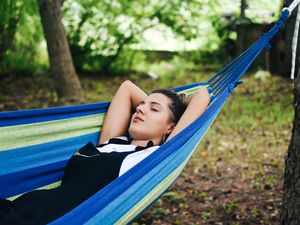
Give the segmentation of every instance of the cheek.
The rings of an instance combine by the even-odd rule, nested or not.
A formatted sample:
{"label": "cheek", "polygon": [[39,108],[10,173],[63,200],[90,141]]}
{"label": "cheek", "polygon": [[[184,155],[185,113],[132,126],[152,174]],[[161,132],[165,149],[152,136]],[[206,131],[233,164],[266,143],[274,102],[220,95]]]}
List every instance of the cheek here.
{"label": "cheek", "polygon": [[170,119],[168,115],[167,116],[164,114],[157,114],[159,115],[152,116],[152,117],[151,121],[149,121],[152,126],[157,128],[158,129],[162,129],[164,130],[166,126],[170,123]]}

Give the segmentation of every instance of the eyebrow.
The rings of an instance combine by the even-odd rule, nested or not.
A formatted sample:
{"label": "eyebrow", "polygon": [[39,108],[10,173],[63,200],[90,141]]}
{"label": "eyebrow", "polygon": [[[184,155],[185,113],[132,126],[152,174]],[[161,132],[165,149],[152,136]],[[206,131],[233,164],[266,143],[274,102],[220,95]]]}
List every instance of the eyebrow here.
{"label": "eyebrow", "polygon": [[154,101],[150,102],[150,104],[155,105],[161,106],[162,108],[162,105],[160,103],[156,102],[152,102]]}
{"label": "eyebrow", "polygon": [[[159,103],[154,101],[149,102],[150,105],[156,105],[160,107],[163,107],[162,104]],[[146,103],[143,99],[139,104],[145,104]]]}

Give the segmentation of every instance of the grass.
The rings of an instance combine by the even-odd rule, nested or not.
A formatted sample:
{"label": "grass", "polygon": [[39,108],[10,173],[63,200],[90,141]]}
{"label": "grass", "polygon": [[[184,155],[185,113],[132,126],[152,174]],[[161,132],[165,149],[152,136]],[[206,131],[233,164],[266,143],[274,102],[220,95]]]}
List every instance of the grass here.
{"label": "grass", "polygon": [[283,169],[283,156],[289,143],[290,134],[293,115],[293,98],[288,82],[279,77],[272,76],[267,81],[257,80],[251,76],[247,76],[244,80],[246,82],[237,88],[223,108],[220,114],[212,126],[203,140],[204,144],[200,145],[199,150],[189,165],[196,168],[210,161],[207,165],[214,171],[213,165],[218,165],[217,161],[221,158],[224,163],[233,167],[241,165],[247,169],[245,176],[248,178],[256,175],[257,169],[262,170],[264,164],[272,164],[275,168]]}

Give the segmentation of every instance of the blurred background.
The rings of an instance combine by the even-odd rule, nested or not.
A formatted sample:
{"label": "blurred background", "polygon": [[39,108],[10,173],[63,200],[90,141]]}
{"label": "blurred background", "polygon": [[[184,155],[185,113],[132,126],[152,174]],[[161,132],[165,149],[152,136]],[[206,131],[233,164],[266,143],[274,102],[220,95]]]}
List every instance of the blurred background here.
{"label": "blurred background", "polygon": [[[91,1],[64,1],[61,7],[63,24],[77,73],[82,74],[108,75],[117,76],[133,73],[146,73],[150,71],[162,77],[168,73],[160,68],[164,63],[169,67],[175,64],[191,68],[206,67],[223,65],[236,56],[265,32],[279,16],[283,3],[279,0],[254,0],[250,1],[242,0],[184,1],[180,0],[164,1]],[[0,41],[0,71],[2,75],[14,73],[33,74],[41,74],[49,71],[49,63],[46,40],[43,30],[37,1],[33,0],[22,1],[14,0],[2,0],[1,4]],[[259,67],[281,74],[287,72],[289,68],[278,65],[280,60],[283,66],[285,57],[283,53],[285,48],[281,42],[285,40],[283,34],[279,34],[273,44],[274,49],[259,60]],[[273,57],[277,60],[269,60]]]}
{"label": "blurred background", "polygon": [[[37,0],[0,0],[0,111],[49,107],[92,102],[109,101],[123,80],[130,79],[148,92],[157,88],[169,88],[206,80],[237,56],[270,28],[279,17],[282,7],[290,1],[276,0],[165,0],[138,1],[118,0],[77,0],[69,1],[53,0],[49,1]],[[272,48],[263,52],[255,62],[244,78],[245,84],[239,86],[233,94],[200,146],[198,151],[180,178],[162,198],[133,223],[138,224],[276,224],[279,219],[282,191],[284,157],[289,143],[293,116],[293,93],[288,79],[291,61],[291,39],[294,25],[289,20],[284,29],[279,32],[271,42]]]}

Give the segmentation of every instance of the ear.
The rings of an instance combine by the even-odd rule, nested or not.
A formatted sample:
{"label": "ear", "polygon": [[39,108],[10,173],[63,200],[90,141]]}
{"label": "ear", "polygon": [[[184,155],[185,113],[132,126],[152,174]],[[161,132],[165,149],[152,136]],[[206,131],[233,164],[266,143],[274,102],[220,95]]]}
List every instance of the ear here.
{"label": "ear", "polygon": [[172,132],[176,125],[175,123],[171,123],[168,128],[166,133],[169,134]]}

